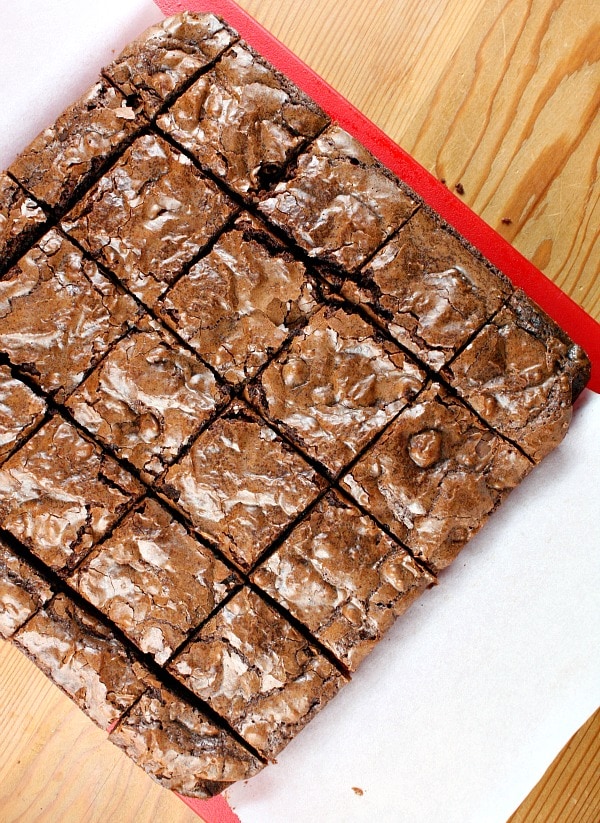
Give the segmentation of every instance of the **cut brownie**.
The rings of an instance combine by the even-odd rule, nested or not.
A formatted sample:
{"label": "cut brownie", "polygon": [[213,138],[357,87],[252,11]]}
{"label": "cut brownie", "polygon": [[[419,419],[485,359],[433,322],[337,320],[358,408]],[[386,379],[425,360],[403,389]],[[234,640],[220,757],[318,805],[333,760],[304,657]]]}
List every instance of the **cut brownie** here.
{"label": "cut brownie", "polygon": [[566,334],[521,291],[517,291],[508,303],[447,368],[445,375],[456,389],[486,421],[505,436],[512,439],[537,463],[564,438],[571,419],[573,402],[589,378],[589,362],[584,352],[568,338]]}
{"label": "cut brownie", "polygon": [[104,69],[104,74],[130,99],[140,99],[147,115],[151,116],[183,89],[185,84],[236,40],[237,35],[213,14],[191,14],[185,12],[150,28],[128,45],[114,62]]}
{"label": "cut brownie", "polygon": [[423,570],[401,546],[382,532],[374,522],[336,492],[330,492],[292,532],[280,547],[252,575],[253,582],[275,599],[305,625],[341,661],[353,671],[393,622],[435,578]]}
{"label": "cut brownie", "polygon": [[315,285],[304,268],[260,221],[245,213],[236,220],[232,229],[224,233],[207,256],[203,258],[166,293],[156,308],[163,318],[189,342],[204,360],[209,363],[229,382],[236,384],[253,375],[282,344],[291,332],[315,307]]}
{"label": "cut brownie", "polygon": [[147,670],[130,655],[126,649],[103,624],[81,609],[66,594],[59,594],[42,609],[35,614],[15,636],[14,640],[41,669],[75,701],[77,705],[103,729],[108,729],[144,692],[151,681]]}
{"label": "cut brownie", "polygon": [[0,536],[0,637],[9,638],[41,607],[52,597],[53,591],[51,587],[31,566],[12,550],[4,539]]}
{"label": "cut brownie", "polygon": [[152,305],[156,299],[194,257],[223,226],[234,212],[233,203],[215,184],[200,173],[186,156],[174,150],[162,139],[149,134],[138,138],[113,167],[63,220],[62,226],[69,234],[119,278],[135,294],[148,305]]}
{"label": "cut brownie", "polygon": [[198,533],[210,541],[243,570],[248,570],[262,553],[294,518],[316,497],[324,482],[310,466],[243,403],[237,401],[195,441],[188,454],[170,468],[161,484],[157,488],[187,516]]}
{"label": "cut brownie", "polygon": [[328,123],[328,118],[311,100],[245,45],[237,44],[222,56],[212,71],[202,76],[177,101],[168,113],[159,118],[158,125],[192,153],[203,166],[222,179],[240,195],[254,195],[281,177],[290,158],[310,139],[315,137]]}
{"label": "cut brownie", "polygon": [[338,126],[332,126],[317,139],[306,152],[300,155],[288,179],[278,184],[272,193],[264,197],[260,205],[260,211],[291,236],[310,256],[332,263],[346,271],[355,271],[413,212],[418,204],[413,195],[356,140]]}
{"label": "cut brownie", "polygon": [[0,348],[14,365],[27,372],[42,390],[63,401],[114,342],[131,328],[141,314],[132,298],[113,286],[83,254],[57,231],[51,230],[19,262],[0,283]]}
{"label": "cut brownie", "polygon": [[367,309],[378,322],[383,322],[394,338],[435,370],[439,370],[454,354],[501,306],[511,293],[512,285],[486,263],[433,214],[422,207],[360,273],[358,284],[348,279],[342,285],[342,294]]}
{"label": "cut brownie", "polygon": [[122,338],[67,402],[67,406],[79,423],[137,468],[143,478],[150,481],[171,463],[194,435],[228,399],[228,392],[219,385],[206,366],[181,346],[157,324],[149,322]]}
{"label": "cut brownie", "polygon": [[100,81],[92,86],[77,102],[63,113],[54,124],[43,131],[17,158],[9,170],[30,194],[49,207],[62,210],[71,198],[91,181],[102,166],[106,164],[123,143],[129,139],[144,126],[144,118],[139,116],[139,107],[131,105],[121,94],[105,81]]}
{"label": "cut brownie", "polygon": [[405,353],[392,343],[382,339],[375,329],[359,317],[342,309],[325,308],[314,315],[308,324],[293,340],[290,347],[277,357],[247,391],[248,397],[305,452],[322,463],[333,474],[337,474],[417,393],[423,385],[424,373]]}
{"label": "cut brownie", "polygon": [[437,571],[452,561],[466,542],[478,531],[506,493],[519,484],[531,468],[531,462],[520,452],[486,427],[461,403],[440,386],[433,384],[420,396],[415,404],[403,412],[378,441],[357,463],[343,479],[343,484],[365,508],[384,524],[415,554]]}
{"label": "cut brownie", "polygon": [[0,366],[0,464],[31,432],[42,420],[46,409],[46,402],[19,380],[13,378],[10,370],[5,366]]}
{"label": "cut brownie", "polygon": [[198,636],[174,659],[169,668],[178,678],[222,716],[254,747],[267,758],[272,759],[286,744],[337,692],[347,679],[284,618],[252,591],[244,588],[205,625]]}
{"label": "cut brownie", "polygon": [[0,173],[0,277],[10,265],[28,246],[32,238],[40,232],[47,219],[43,209],[12,179],[6,173]]}
{"label": "cut brownie", "polygon": [[252,777],[264,767],[264,763],[241,745],[224,729],[216,725],[205,714],[165,688],[157,686],[149,689],[122,719],[108,738],[121,748],[154,779],[165,787],[191,797],[210,797],[222,791],[234,782]]}
{"label": "cut brownie", "polygon": [[146,499],[122,521],[109,538],[89,554],[70,580],[77,590],[104,613],[136,643],[142,651],[153,655],[158,663],[164,663],[192,630],[208,617],[215,607],[240,580],[236,575],[195,539],[157,502]]}
{"label": "cut brownie", "polygon": [[15,454],[0,467],[0,526],[9,531],[53,570],[61,573],[69,571],[107,531],[142,492],[142,485],[91,441],[85,438],[70,424],[58,416],[47,423]]}

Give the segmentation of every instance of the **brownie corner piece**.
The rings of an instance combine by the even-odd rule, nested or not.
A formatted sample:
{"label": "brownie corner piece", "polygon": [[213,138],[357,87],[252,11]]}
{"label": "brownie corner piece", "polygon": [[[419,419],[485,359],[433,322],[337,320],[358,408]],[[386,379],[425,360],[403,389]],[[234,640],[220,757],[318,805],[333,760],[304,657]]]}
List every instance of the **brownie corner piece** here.
{"label": "brownie corner piece", "polygon": [[181,90],[188,80],[217,57],[237,39],[237,34],[215,15],[210,13],[183,12],[149,28],[127,46],[117,58],[104,69],[104,74],[130,99],[140,98],[146,115],[152,117],[166,103]]}
{"label": "brownie corner piece", "polygon": [[0,536],[0,636],[8,639],[40,608],[52,597],[53,591],[49,583],[38,574],[27,561],[18,555],[8,544],[5,539]]}
{"label": "brownie corner piece", "polygon": [[36,202],[7,174],[3,172],[0,175],[0,278],[19,256],[25,252],[31,240],[41,232],[48,219],[42,207]]}
{"label": "brownie corner piece", "polygon": [[169,663],[169,671],[219,714],[252,746],[264,757],[271,760],[347,682],[347,678],[291,624],[252,590],[244,588],[223,606],[192,641]]}
{"label": "brownie corner piece", "polygon": [[557,446],[565,435],[571,419],[573,402],[589,379],[590,363],[584,351],[522,291],[516,291],[508,302],[445,369],[445,376],[462,397],[497,431],[517,444],[534,462],[538,462]]}
{"label": "brownie corner piece", "polygon": [[265,763],[244,747],[225,729],[218,726],[201,711],[166,688],[157,685],[151,687],[121,720],[109,736],[110,740],[119,747],[155,780],[166,788],[188,797],[209,798],[219,793],[235,782],[248,779],[258,773],[264,767]]}

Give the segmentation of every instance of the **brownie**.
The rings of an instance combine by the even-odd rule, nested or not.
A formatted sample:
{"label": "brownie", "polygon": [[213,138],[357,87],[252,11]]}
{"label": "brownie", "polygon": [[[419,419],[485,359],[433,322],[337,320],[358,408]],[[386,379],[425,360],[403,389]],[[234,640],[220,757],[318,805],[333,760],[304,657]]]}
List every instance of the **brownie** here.
{"label": "brownie", "polygon": [[573,402],[589,378],[590,366],[585,353],[532,301],[521,291],[516,291],[506,306],[493,319],[449,365],[445,374],[455,388],[484,419],[499,432],[516,443],[537,463],[561,442],[571,421]]}
{"label": "brownie", "polygon": [[231,599],[202,629],[197,637],[172,661],[169,668],[182,682],[220,714],[253,746],[265,757],[272,759],[286,744],[337,692],[346,683],[346,678],[283,617],[251,590],[245,588]]}
{"label": "brownie", "polygon": [[195,539],[156,501],[146,498],[135,510],[129,513],[110,536],[89,554],[70,579],[73,586],[131,638],[144,653],[152,654],[159,663],[164,663],[190,632],[209,616],[216,606],[240,580],[235,574]]}
{"label": "brownie", "polygon": [[322,463],[333,474],[337,474],[420,390],[424,381],[424,372],[405,353],[392,343],[380,338],[375,329],[359,317],[342,309],[324,308],[318,312],[293,340],[289,348],[276,358],[248,389],[248,397],[305,452]]}
{"label": "brownie", "polygon": [[40,240],[0,282],[0,349],[14,365],[26,372],[43,391],[63,401],[115,341],[132,327],[141,314],[135,302],[100,273],[96,265],[85,257],[78,248],[53,229]]}
{"label": "brownie", "polygon": [[364,515],[349,501],[332,491],[311,510],[310,515],[297,526],[283,543],[252,575],[253,582],[277,601],[299,620],[341,661],[353,671],[395,620],[434,580],[398,543],[383,533],[372,519]]}
{"label": "brownie", "polygon": [[138,469],[142,477],[149,482],[174,460],[185,445],[227,400],[228,392],[217,383],[212,372],[157,324],[149,322],[122,338],[65,404],[80,424]]}
{"label": "brownie", "polygon": [[47,407],[43,399],[36,394],[21,381],[13,378],[10,370],[5,366],[0,366],[0,464],[32,431],[42,420]]}
{"label": "brownie", "polygon": [[61,210],[73,196],[87,184],[123,143],[129,139],[144,126],[144,119],[139,116],[139,107],[131,104],[115,89],[102,79],[93,85],[78,101],[64,112],[53,125],[44,130],[17,158],[9,170],[30,194],[50,208]]}
{"label": "brownie", "polygon": [[235,385],[256,374],[259,369],[316,306],[315,287],[304,266],[266,229],[263,223],[244,212],[235,222],[232,228],[224,233],[206,256],[199,260],[164,296],[156,308],[159,313],[194,349],[228,381]]}
{"label": "brownie", "polygon": [[237,35],[213,14],[193,14],[185,12],[148,29],[125,48],[116,60],[104,69],[104,73],[129,99],[140,100],[147,115],[152,116],[181,90],[200,71],[213,61],[236,39]]}
{"label": "brownie", "polygon": [[245,748],[224,729],[214,723],[201,711],[166,688],[156,686],[149,689],[123,718],[108,738],[121,748],[154,779],[167,788],[187,796],[203,798],[214,796],[236,781],[249,779],[264,767],[264,763]]}
{"label": "brownie", "polygon": [[47,218],[42,208],[10,177],[5,173],[0,173],[0,277],[9,266],[27,247],[32,239],[39,233],[46,222]]}
{"label": "brownie", "polygon": [[213,70],[199,78],[158,121],[158,125],[197,158],[200,164],[222,179],[241,196],[254,195],[281,177],[288,162],[308,140],[315,137],[328,123],[328,118],[310,99],[245,44],[237,43],[222,56]]}
{"label": "brownie", "polygon": [[65,594],[59,594],[36,613],[14,637],[16,643],[93,721],[106,731],[142,695],[151,681],[145,668],[130,655],[126,649],[108,629],[91,615],[81,609]]}
{"label": "brownie", "polygon": [[378,441],[341,480],[356,500],[397,536],[400,541],[434,570],[440,570],[452,561],[466,542],[479,530],[503,497],[528,474],[533,465],[521,452],[494,433],[443,387],[432,384],[422,393],[414,404],[399,415]]}
{"label": "brownie", "polygon": [[241,569],[248,570],[262,553],[318,494],[324,482],[305,460],[293,450],[244,404],[238,401],[231,405],[222,416],[198,437],[187,454],[170,468],[157,489],[189,518],[197,532],[212,543]]}
{"label": "brownie", "polygon": [[137,296],[150,306],[183,269],[225,224],[234,211],[234,204],[212,181],[202,175],[186,156],[176,151],[161,138],[149,134],[139,137],[113,166],[63,220],[63,229],[113,273]]}
{"label": "brownie", "polygon": [[12,550],[4,539],[0,535],[0,637],[9,638],[41,607],[53,596],[53,590],[47,581],[43,578],[24,560]]}
{"label": "brownie", "polygon": [[48,422],[17,452],[0,467],[0,526],[9,531],[54,571],[64,573],[69,571],[107,531],[142,492],[142,485],[91,441],[85,438],[68,422],[57,416]]}
{"label": "brownie", "polygon": [[513,290],[509,281],[487,264],[435,215],[421,208],[380,251],[360,273],[358,282],[346,279],[341,290],[343,295],[368,310],[376,320],[383,323],[393,337],[433,369],[439,370],[472,335],[501,307]]}
{"label": "brownie", "polygon": [[296,243],[312,257],[329,262],[345,271],[352,272],[377,250],[382,243],[411,216],[417,205],[414,196],[355,139],[337,125],[333,125],[316,139],[305,152],[298,157],[296,166],[284,181],[280,182],[261,202],[260,211],[292,237]]}

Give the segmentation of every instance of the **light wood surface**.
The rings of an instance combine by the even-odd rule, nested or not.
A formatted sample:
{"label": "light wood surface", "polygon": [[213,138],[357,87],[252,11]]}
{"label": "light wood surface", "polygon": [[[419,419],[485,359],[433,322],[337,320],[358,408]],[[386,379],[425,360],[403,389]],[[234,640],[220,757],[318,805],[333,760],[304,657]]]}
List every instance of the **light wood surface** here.
{"label": "light wood surface", "polygon": [[[299,0],[237,0],[245,8],[449,187],[464,186],[463,199],[596,318],[600,317],[600,184],[598,173],[600,138],[600,3],[590,0]],[[176,798],[161,789],[116,749],[96,727],[17,650],[0,641],[0,823],[150,823],[192,823],[199,819]],[[600,819],[600,717],[598,712],[563,750],[514,816],[510,823],[591,823]]]}

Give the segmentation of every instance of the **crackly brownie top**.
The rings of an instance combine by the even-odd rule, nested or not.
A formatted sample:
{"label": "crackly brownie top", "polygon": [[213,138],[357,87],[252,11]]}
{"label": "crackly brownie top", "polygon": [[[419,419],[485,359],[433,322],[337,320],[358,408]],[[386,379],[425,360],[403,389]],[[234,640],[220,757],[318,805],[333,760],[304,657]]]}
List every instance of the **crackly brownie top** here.
{"label": "crackly brownie top", "polygon": [[185,83],[227,48],[237,38],[234,32],[212,14],[193,14],[185,12],[150,28],[125,48],[116,60],[103,70],[105,74],[125,95],[134,100],[140,99],[147,115],[153,115],[183,87]]}
{"label": "crackly brownie top", "polygon": [[199,634],[173,661],[169,667],[177,677],[227,719],[238,732],[264,755],[271,758],[305,725],[321,706],[334,696],[345,681],[340,672],[287,621],[255,593],[244,587],[202,629]]}
{"label": "crackly brownie top", "polygon": [[565,435],[573,402],[590,374],[586,356],[552,321],[362,146],[216,16],[184,12],[153,27],[127,46],[86,93],[23,151],[0,179],[0,634],[10,637],[158,782],[185,794],[204,798],[256,773],[333,697],[394,620],[430,585],[522,477]]}
{"label": "crackly brownie top", "polygon": [[236,384],[252,376],[285,341],[291,331],[301,323],[316,306],[315,284],[307,275],[306,268],[266,228],[263,223],[247,214],[240,215],[231,228],[221,236],[208,255],[204,257],[166,293],[157,308],[162,317],[189,342],[203,359],[214,367],[227,381]]}
{"label": "crackly brownie top", "polygon": [[191,151],[201,164],[223,179],[240,195],[254,194],[267,187],[270,181],[280,175],[291,157],[311,138],[324,128],[328,121],[326,115],[305,95],[245,45],[237,44],[222,56],[212,71],[201,76],[158,121],[158,125],[173,136],[180,144]]}

